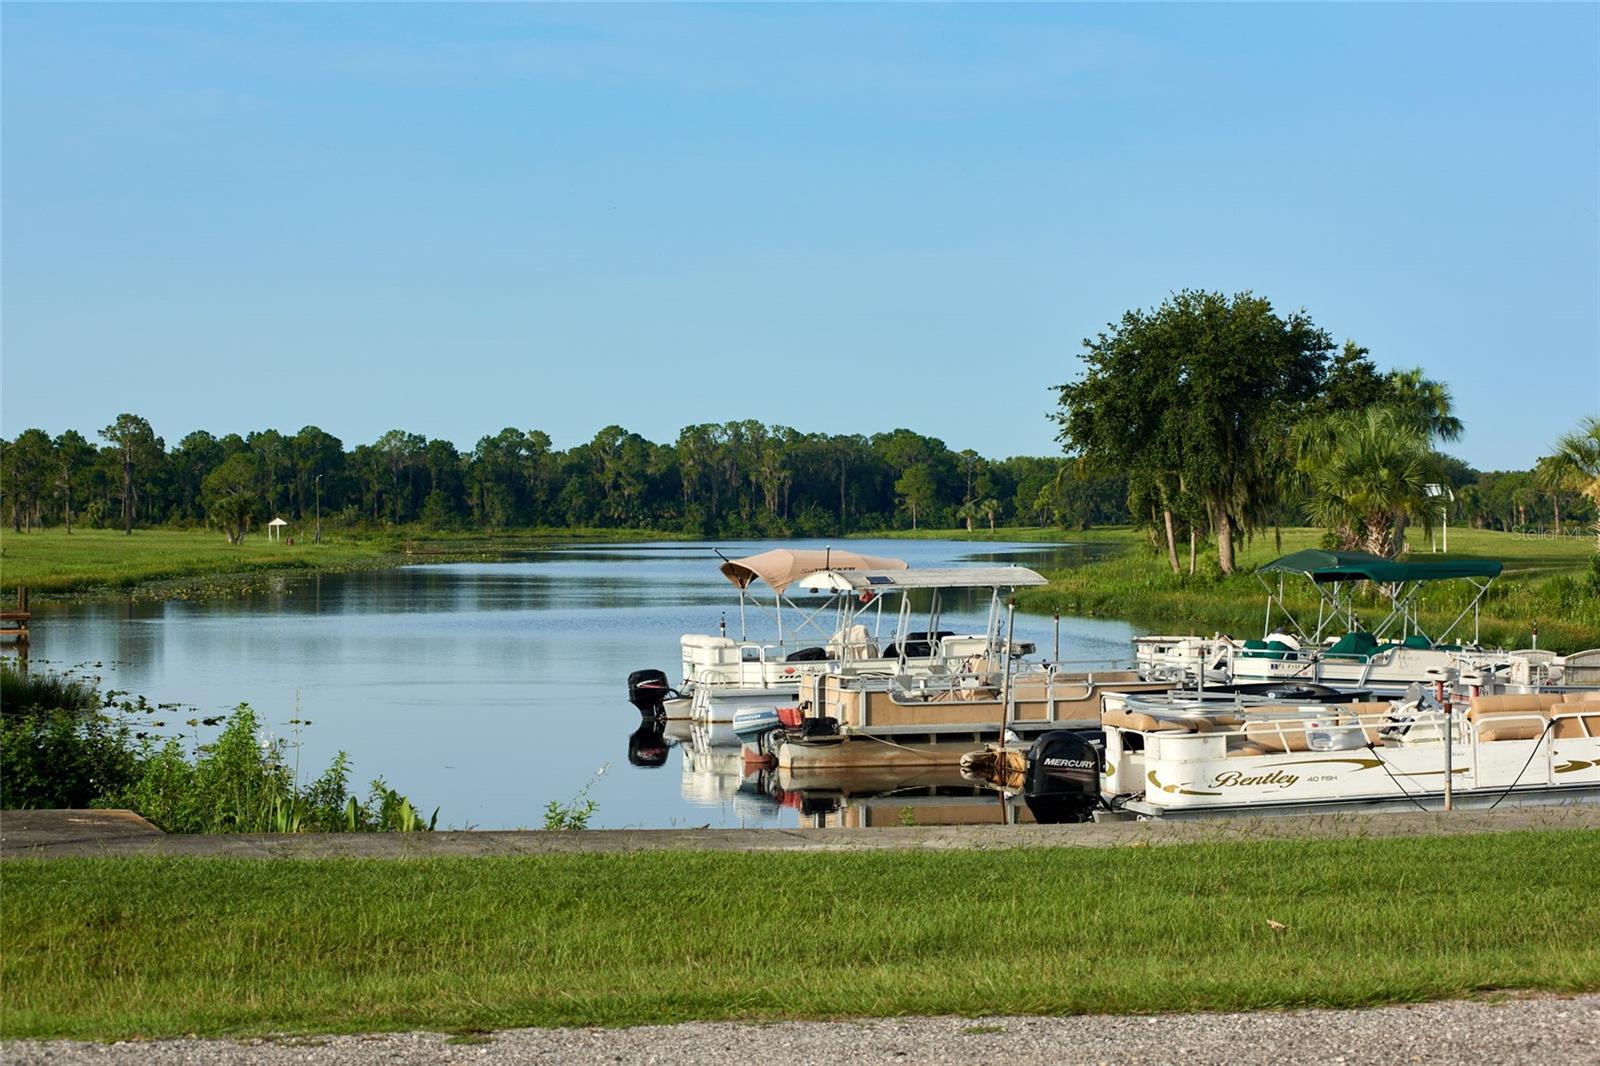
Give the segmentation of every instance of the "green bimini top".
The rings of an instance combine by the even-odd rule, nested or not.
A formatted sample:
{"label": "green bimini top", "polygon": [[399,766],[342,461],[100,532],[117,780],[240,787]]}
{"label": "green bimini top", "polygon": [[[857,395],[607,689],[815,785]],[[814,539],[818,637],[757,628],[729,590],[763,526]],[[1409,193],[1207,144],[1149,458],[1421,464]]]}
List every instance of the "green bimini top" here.
{"label": "green bimini top", "polygon": [[1403,562],[1368,553],[1354,552],[1337,552],[1309,549],[1289,554],[1259,568],[1257,573],[1284,572],[1304,575],[1317,583],[1363,580],[1386,583],[1472,578],[1493,578],[1500,575],[1503,566],[1499,561],[1483,559],[1459,559],[1443,561]]}

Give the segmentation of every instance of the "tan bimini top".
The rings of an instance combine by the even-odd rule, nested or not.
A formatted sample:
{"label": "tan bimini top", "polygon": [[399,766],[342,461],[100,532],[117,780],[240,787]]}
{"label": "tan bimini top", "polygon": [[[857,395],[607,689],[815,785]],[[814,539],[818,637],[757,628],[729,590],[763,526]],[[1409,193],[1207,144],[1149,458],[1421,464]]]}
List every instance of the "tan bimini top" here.
{"label": "tan bimini top", "polygon": [[752,556],[724,562],[719,569],[738,588],[745,589],[758,577],[779,594],[806,575],[825,570],[832,572],[866,570],[881,572],[907,570],[907,565],[903,560],[862,555],[847,551],[828,549],[775,549]]}
{"label": "tan bimini top", "polygon": [[1048,584],[1047,579],[1031,569],[1018,566],[991,566],[917,569],[900,572],[875,571],[870,569],[842,571],[837,567],[808,574],[796,582],[804,590],[817,592],[835,592],[865,590],[881,591],[899,588],[1013,588],[1042,586]]}

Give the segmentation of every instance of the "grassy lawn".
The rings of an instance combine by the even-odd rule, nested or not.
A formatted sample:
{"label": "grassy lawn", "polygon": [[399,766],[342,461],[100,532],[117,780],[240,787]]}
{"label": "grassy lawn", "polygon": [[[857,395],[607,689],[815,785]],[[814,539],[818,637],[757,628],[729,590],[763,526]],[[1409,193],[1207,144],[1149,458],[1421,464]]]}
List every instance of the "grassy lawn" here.
{"label": "grassy lawn", "polygon": [[22,534],[0,531],[0,587],[23,585],[45,594],[132,588],[149,583],[300,570],[340,570],[396,565],[415,557],[471,557],[534,549],[558,542],[675,539],[674,535],[650,531],[605,529],[518,530],[485,534],[353,533],[325,531],[323,545],[313,545],[303,531],[295,531],[295,543],[268,542],[263,534],[250,534],[241,545],[229,545],[222,534],[208,530],[136,529],[130,536],[115,530],[77,529],[70,536],[58,528]]}
{"label": "grassy lawn", "polygon": [[[1040,613],[1056,609],[1079,615],[1125,618],[1176,633],[1226,632],[1236,637],[1259,637],[1264,619],[1265,591],[1250,572],[1223,577],[1203,554],[1196,577],[1173,576],[1165,559],[1141,534],[1119,531],[1128,550],[1069,570],[1050,572],[1051,586],[1021,593],[1020,607]],[[1450,531],[1450,554],[1431,555],[1425,542],[1414,546],[1412,558],[1421,561],[1471,556],[1501,560],[1506,569],[1480,608],[1483,643],[1527,648],[1535,622],[1539,628],[1539,646],[1567,652],[1600,645],[1600,598],[1587,588],[1586,575],[1594,538],[1531,539],[1504,532],[1462,529]],[[1423,623],[1436,631],[1453,619],[1470,599],[1471,589],[1462,582],[1447,582],[1424,593]],[[1239,566],[1253,568],[1280,555],[1271,536],[1257,539],[1240,551]],[[1285,580],[1293,609],[1315,619],[1316,601],[1307,581],[1291,578]],[[1322,532],[1310,529],[1284,530],[1282,554],[1318,545]],[[1369,609],[1365,617],[1374,625],[1386,612]],[[1471,637],[1470,615],[1456,635]]]}
{"label": "grassy lawn", "polygon": [[63,860],[3,864],[3,1037],[111,1037],[649,1023],[697,1019],[1236,1009],[1413,1001],[1504,989],[1576,991],[1600,988],[1600,897],[1594,890],[1600,833],[1558,830],[1471,837],[1198,844],[1144,849],[852,854],[663,853],[401,861]]}
{"label": "grassy lawn", "polygon": [[1098,527],[1085,530],[1066,530],[1055,527],[1001,527],[991,530],[981,524],[970,532],[963,527],[947,529],[896,529],[850,534],[851,538],[876,539],[935,540],[1061,543],[1104,542],[1135,543],[1140,535],[1128,527]]}

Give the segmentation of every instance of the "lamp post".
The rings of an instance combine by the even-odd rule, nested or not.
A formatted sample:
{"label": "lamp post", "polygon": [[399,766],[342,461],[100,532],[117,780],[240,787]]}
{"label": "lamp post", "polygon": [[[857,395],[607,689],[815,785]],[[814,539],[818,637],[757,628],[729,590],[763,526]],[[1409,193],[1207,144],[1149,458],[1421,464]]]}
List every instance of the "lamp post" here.
{"label": "lamp post", "polygon": [[314,478],[316,505],[315,503],[316,517],[316,527],[314,537],[314,543],[320,546],[321,540],[322,527],[320,515],[320,486],[323,475],[320,473]]}
{"label": "lamp post", "polygon": [[[1448,554],[1448,516],[1451,503],[1454,499],[1453,491],[1449,487],[1438,484],[1426,484],[1425,491],[1429,497],[1438,499],[1441,508],[1442,530],[1442,551]],[[1437,541],[1432,549],[1436,552],[1441,551],[1441,546]]]}

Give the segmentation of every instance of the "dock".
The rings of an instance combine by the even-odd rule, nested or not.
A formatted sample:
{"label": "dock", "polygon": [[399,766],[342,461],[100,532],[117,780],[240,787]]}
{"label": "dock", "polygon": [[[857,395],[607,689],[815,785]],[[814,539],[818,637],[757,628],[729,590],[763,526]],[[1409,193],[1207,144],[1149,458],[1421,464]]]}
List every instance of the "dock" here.
{"label": "dock", "polygon": [[28,588],[18,585],[14,609],[0,611],[0,642],[5,642],[10,644],[19,658],[27,658],[29,648],[31,612],[29,608]]}

